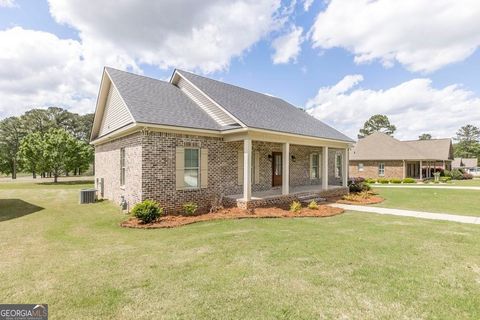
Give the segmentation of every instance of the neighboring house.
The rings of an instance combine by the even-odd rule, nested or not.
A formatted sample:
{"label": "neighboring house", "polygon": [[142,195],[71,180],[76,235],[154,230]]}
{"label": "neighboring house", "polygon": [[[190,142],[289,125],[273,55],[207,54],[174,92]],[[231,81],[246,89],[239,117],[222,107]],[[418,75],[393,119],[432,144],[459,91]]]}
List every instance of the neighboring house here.
{"label": "neighboring house", "polygon": [[452,163],[452,168],[457,169],[461,169],[465,170],[465,172],[472,174],[476,176],[480,175],[480,169],[478,166],[478,159],[476,158],[454,158],[454,159]]}
{"label": "neighboring house", "polygon": [[354,142],[348,137],[281,99],[245,89],[176,69],[169,82],[162,81],[106,67],[103,73],[90,142],[95,146],[95,172],[97,187],[100,196],[118,202],[126,201],[129,208],[136,203],[145,199],[157,200],[169,212],[178,212],[184,203],[190,201],[196,202],[203,209],[209,208],[213,201],[222,199],[226,205],[235,204],[243,208],[269,204],[284,203],[305,195],[343,194],[347,192],[348,166],[348,149]]}
{"label": "neighboring house", "polygon": [[354,177],[377,178],[404,178],[408,177],[418,179],[428,178],[432,177],[434,172],[443,169],[450,170],[453,157],[453,151],[451,139],[439,139],[423,140],[401,141],[383,133],[377,132],[359,140],[350,151],[350,163],[349,174]]}

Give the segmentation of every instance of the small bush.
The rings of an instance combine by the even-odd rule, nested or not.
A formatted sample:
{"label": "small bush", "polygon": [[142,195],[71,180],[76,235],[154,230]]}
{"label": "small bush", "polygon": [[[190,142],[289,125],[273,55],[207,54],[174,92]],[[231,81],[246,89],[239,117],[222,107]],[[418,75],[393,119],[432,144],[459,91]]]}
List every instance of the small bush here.
{"label": "small bush", "polygon": [[390,178],[390,183],[399,184],[402,182],[402,179],[396,178],[392,178],[391,180]]}
{"label": "small bush", "polygon": [[298,201],[293,201],[291,205],[290,206],[290,211],[295,212],[299,212],[301,210],[302,206],[300,202]]}
{"label": "small bush", "polygon": [[355,193],[358,192],[366,191],[370,190],[370,185],[369,187],[368,183],[365,183],[365,179],[361,177],[358,177],[354,178],[350,178],[348,182],[349,192]]}
{"label": "small bush", "polygon": [[445,177],[449,177],[451,178],[452,176],[451,171],[447,170],[444,170],[443,172],[443,176]]}
{"label": "small bush", "polygon": [[198,208],[198,206],[196,203],[192,202],[188,202],[184,204],[183,203],[183,208],[185,215],[189,216],[194,215]]}
{"label": "small bush", "polygon": [[432,178],[426,178],[422,180],[424,184],[425,183],[427,184],[432,182],[435,180]]}
{"label": "small bush", "polygon": [[459,169],[453,169],[451,172],[452,181],[453,180],[463,180],[464,178],[464,173]]}
{"label": "small bush", "polygon": [[443,176],[445,177],[440,177],[440,182],[446,183],[451,181],[451,177],[447,176]]}
{"label": "small bush", "polygon": [[365,179],[365,182],[369,184],[372,184],[377,182],[377,180],[373,178],[369,178]]}
{"label": "small bush", "polygon": [[390,180],[385,178],[381,178],[376,181],[382,184],[387,184],[391,181]]}
{"label": "small bush", "polygon": [[474,176],[473,175],[468,173],[464,173],[463,175],[463,179],[466,180],[474,179],[473,178]]}
{"label": "small bush", "polygon": [[314,200],[313,200],[308,204],[308,208],[314,210],[318,210],[319,208],[319,207],[316,201]]}
{"label": "small bush", "polygon": [[415,183],[415,179],[411,178],[406,178],[401,181],[404,183]]}
{"label": "small bush", "polygon": [[136,204],[132,210],[132,214],[143,223],[149,223],[153,222],[160,217],[163,213],[163,208],[160,208],[159,204],[152,200],[144,200],[144,201]]}

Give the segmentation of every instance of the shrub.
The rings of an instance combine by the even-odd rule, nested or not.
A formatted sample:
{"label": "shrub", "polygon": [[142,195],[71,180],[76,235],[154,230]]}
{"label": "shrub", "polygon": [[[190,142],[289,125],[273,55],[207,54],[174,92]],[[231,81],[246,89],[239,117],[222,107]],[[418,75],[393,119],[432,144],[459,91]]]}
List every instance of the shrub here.
{"label": "shrub", "polygon": [[377,180],[373,178],[369,178],[365,179],[365,182],[369,184],[372,184],[377,182]]}
{"label": "shrub", "polygon": [[382,184],[388,184],[390,182],[389,179],[383,178],[381,178],[376,181]]}
{"label": "shrub", "polygon": [[411,178],[406,178],[401,181],[404,183],[415,183],[415,179]]}
{"label": "shrub", "polygon": [[447,170],[444,170],[443,172],[443,176],[445,177],[449,177],[451,178],[452,176],[451,171]]}
{"label": "shrub", "polygon": [[196,203],[192,202],[188,202],[184,204],[183,203],[183,208],[185,215],[190,216],[190,215],[194,215],[198,208],[198,205]]}
{"label": "shrub", "polygon": [[447,176],[443,176],[445,177],[440,177],[440,182],[441,182],[445,183],[450,181],[451,179],[451,177]]}
{"label": "shrub", "polygon": [[308,204],[308,208],[314,210],[318,210],[319,208],[319,207],[316,201],[314,200],[313,200]]}
{"label": "shrub", "polygon": [[365,179],[360,177],[355,177],[357,178],[350,178],[348,182],[349,192],[355,193],[358,192],[366,191],[370,190],[370,185],[369,187],[368,183],[365,183]]}
{"label": "shrub", "polygon": [[295,212],[299,212],[301,210],[302,206],[300,202],[298,201],[293,201],[290,206],[290,211]]}
{"label": "shrub", "polygon": [[452,181],[453,180],[462,180],[464,179],[463,172],[459,169],[453,169],[451,172]]}
{"label": "shrub", "polygon": [[144,201],[136,204],[132,210],[132,214],[143,223],[150,223],[154,221],[159,218],[162,213],[163,215],[163,208],[160,208],[159,204],[152,200],[144,200]]}
{"label": "shrub", "polygon": [[429,183],[433,182],[434,181],[433,178],[426,178],[422,180],[423,182],[428,184]]}
{"label": "shrub", "polygon": [[399,184],[402,182],[402,179],[396,178],[392,178],[391,180],[390,178],[390,183]]}
{"label": "shrub", "polygon": [[468,173],[464,173],[463,175],[463,179],[466,180],[474,179],[473,178],[474,176],[473,175]]}

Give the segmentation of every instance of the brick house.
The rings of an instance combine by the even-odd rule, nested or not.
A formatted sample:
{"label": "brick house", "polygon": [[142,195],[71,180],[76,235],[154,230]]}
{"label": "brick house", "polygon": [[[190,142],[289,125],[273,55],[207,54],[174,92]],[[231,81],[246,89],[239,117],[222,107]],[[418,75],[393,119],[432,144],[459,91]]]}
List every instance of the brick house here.
{"label": "brick house", "polygon": [[431,178],[434,172],[442,169],[451,170],[451,166],[453,158],[453,151],[451,139],[441,139],[421,140],[401,141],[383,133],[377,132],[359,140],[350,151],[349,175],[353,177],[376,178],[397,178],[402,179],[407,177],[416,179]]}
{"label": "brick house", "polygon": [[176,69],[168,82],[105,67],[102,77],[90,142],[95,146],[95,177],[99,197],[109,199],[117,203],[126,202],[128,208],[145,199],[157,200],[170,213],[179,212],[184,202],[194,201],[203,209],[208,209],[214,200],[222,199],[225,205],[237,205],[244,208],[292,201],[299,197],[347,193],[348,149],[353,140],[283,100]]}

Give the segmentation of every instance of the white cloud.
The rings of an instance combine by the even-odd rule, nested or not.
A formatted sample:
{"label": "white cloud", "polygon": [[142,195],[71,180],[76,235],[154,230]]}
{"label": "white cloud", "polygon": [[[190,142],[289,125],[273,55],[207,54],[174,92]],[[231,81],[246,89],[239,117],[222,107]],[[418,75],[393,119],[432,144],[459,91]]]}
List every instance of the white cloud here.
{"label": "white cloud", "polygon": [[415,139],[422,133],[429,133],[438,138],[454,136],[458,128],[469,123],[476,124],[480,123],[480,99],[471,92],[456,84],[439,89],[433,87],[431,79],[421,78],[414,79],[385,90],[374,90],[355,88],[363,78],[361,75],[348,75],[335,85],[320,88],[316,96],[307,102],[307,108],[309,113],[322,120],[327,120],[337,128],[351,137],[356,138],[359,130],[367,119],[374,114],[386,114],[392,123],[398,127],[394,137],[402,139]]}
{"label": "white cloud", "polygon": [[464,60],[472,54],[480,45],[480,6],[477,0],[409,0],[405,1],[389,0],[330,0],[327,9],[318,15],[311,31],[311,37],[314,47],[327,49],[335,47],[342,47],[354,53],[356,63],[363,63],[378,60],[386,67],[392,66],[395,62],[399,62],[411,71],[420,72],[431,72],[449,64]]}
{"label": "white cloud", "polygon": [[273,63],[278,64],[287,63],[291,61],[295,62],[301,50],[301,45],[303,41],[302,33],[304,28],[292,26],[288,33],[278,37],[272,42],[272,46],[275,52],[272,56]]}
{"label": "white cloud", "polygon": [[15,7],[16,5],[15,0],[0,0],[0,7]]}
{"label": "white cloud", "polygon": [[102,1],[100,11],[98,3],[87,3],[83,0],[66,1],[62,0],[49,0],[51,13],[57,22],[67,24],[77,29],[83,42],[99,48],[107,46],[113,50],[125,51],[133,59],[138,62],[157,66],[161,68],[176,67],[188,69],[198,69],[206,73],[227,68],[232,58],[240,56],[254,44],[271,31],[282,25],[285,20],[278,11],[280,4],[280,0],[237,0],[233,1],[213,0],[199,1],[195,0],[183,1],[170,0],[166,1],[126,1],[108,0]]}
{"label": "white cloud", "polygon": [[123,69],[135,67],[134,63],[121,55],[102,56],[106,53],[85,49],[82,43],[69,39],[61,39],[50,33],[41,31],[27,30],[20,27],[0,31],[0,95],[0,117],[20,114],[33,107],[41,107],[56,106],[67,107],[76,112],[92,112],[95,106],[96,96],[103,66],[106,63]]}
{"label": "white cloud", "polygon": [[306,11],[309,11],[310,8],[313,3],[314,0],[305,0],[303,1],[304,11],[308,12]]}

